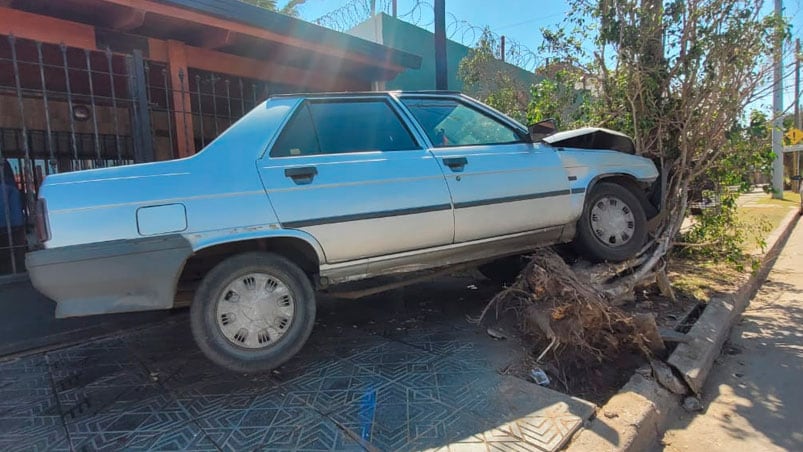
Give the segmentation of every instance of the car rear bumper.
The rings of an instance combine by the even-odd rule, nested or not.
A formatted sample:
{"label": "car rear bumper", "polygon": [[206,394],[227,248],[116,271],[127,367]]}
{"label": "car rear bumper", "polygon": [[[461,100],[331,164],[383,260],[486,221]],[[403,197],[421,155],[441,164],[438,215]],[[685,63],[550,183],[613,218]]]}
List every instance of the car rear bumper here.
{"label": "car rear bumper", "polygon": [[173,305],[177,282],[186,260],[193,252],[190,244],[182,235],[174,235],[115,241],[62,247],[31,252],[26,255],[26,264],[31,281],[36,289],[57,302],[56,317],[60,318],[136,311],[170,309]]}

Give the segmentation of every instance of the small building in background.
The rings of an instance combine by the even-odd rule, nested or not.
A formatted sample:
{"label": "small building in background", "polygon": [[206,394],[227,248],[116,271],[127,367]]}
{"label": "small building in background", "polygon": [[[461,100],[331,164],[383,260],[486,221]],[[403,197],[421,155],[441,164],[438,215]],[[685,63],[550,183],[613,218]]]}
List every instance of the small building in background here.
{"label": "small building in background", "polygon": [[[15,183],[23,193],[29,211],[43,177],[52,173],[187,157],[199,151],[232,123],[272,93],[369,90],[408,69],[418,69],[421,57],[233,0],[0,0],[0,162],[10,162]],[[0,224],[0,262],[0,272],[22,272],[19,256],[27,246]]]}
{"label": "small building in background", "polygon": [[[422,60],[419,69],[410,69],[400,73],[394,78],[385,82],[384,87],[389,90],[435,90],[435,66],[434,33],[384,13],[379,13],[348,31],[351,35],[402,51],[420,55]],[[458,77],[458,71],[461,60],[468,55],[471,48],[447,39],[448,79],[448,89],[456,91],[463,91],[463,83]],[[528,88],[539,79],[534,73],[509,63],[503,63],[505,67],[521,85]]]}

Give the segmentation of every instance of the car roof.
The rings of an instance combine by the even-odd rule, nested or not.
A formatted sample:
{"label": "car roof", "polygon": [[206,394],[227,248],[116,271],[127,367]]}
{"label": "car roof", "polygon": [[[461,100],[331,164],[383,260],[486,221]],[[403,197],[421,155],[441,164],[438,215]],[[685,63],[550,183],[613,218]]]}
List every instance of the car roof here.
{"label": "car roof", "polygon": [[320,92],[279,94],[271,95],[270,98],[308,98],[312,97],[316,98],[325,97],[357,97],[374,96],[381,97],[393,94],[398,95],[414,95],[418,94],[423,95],[461,95],[462,92],[450,90],[413,90],[409,91],[403,90],[393,90],[391,91],[361,91],[339,92]]}

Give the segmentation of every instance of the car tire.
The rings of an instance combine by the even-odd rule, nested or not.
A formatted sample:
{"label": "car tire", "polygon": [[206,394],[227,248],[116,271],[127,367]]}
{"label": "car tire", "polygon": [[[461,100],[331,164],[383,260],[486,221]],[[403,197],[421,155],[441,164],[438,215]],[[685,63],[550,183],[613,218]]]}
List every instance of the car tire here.
{"label": "car tire", "polygon": [[272,253],[250,252],[233,256],[220,263],[207,273],[196,292],[190,310],[192,334],[201,351],[213,362],[232,371],[248,373],[273,370],[299,352],[308,338],[314,325],[316,309],[315,293],[308,277],[298,266],[284,257]]}
{"label": "car tire", "polygon": [[647,237],[647,221],[643,207],[637,196],[627,188],[614,183],[600,182],[593,189],[586,199],[582,214],[578,221],[575,242],[581,255],[594,261],[606,261],[619,262],[635,256],[644,244]]}

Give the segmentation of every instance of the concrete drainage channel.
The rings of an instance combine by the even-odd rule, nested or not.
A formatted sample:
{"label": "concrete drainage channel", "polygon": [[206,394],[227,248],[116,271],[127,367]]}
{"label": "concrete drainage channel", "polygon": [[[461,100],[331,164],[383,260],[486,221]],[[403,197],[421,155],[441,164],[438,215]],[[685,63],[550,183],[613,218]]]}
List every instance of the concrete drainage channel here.
{"label": "concrete drainage channel", "polygon": [[[693,404],[694,399],[687,400],[685,395],[673,393],[657,381],[662,378],[654,367],[653,372],[635,373],[624,387],[597,411],[596,417],[574,436],[566,450],[571,451],[639,451],[646,450],[655,445],[666,427],[668,421],[681,407],[683,402]],[[781,224],[767,239],[769,246],[758,271],[741,287],[729,297],[711,299],[695,323],[686,334],[686,341],[679,344],[667,361],[670,367],[668,380],[680,381],[679,376],[687,387],[681,389],[690,390],[695,396],[699,394],[734,324],[767,277],[774,263],[798,221],[799,213],[793,210],[784,219]]]}

